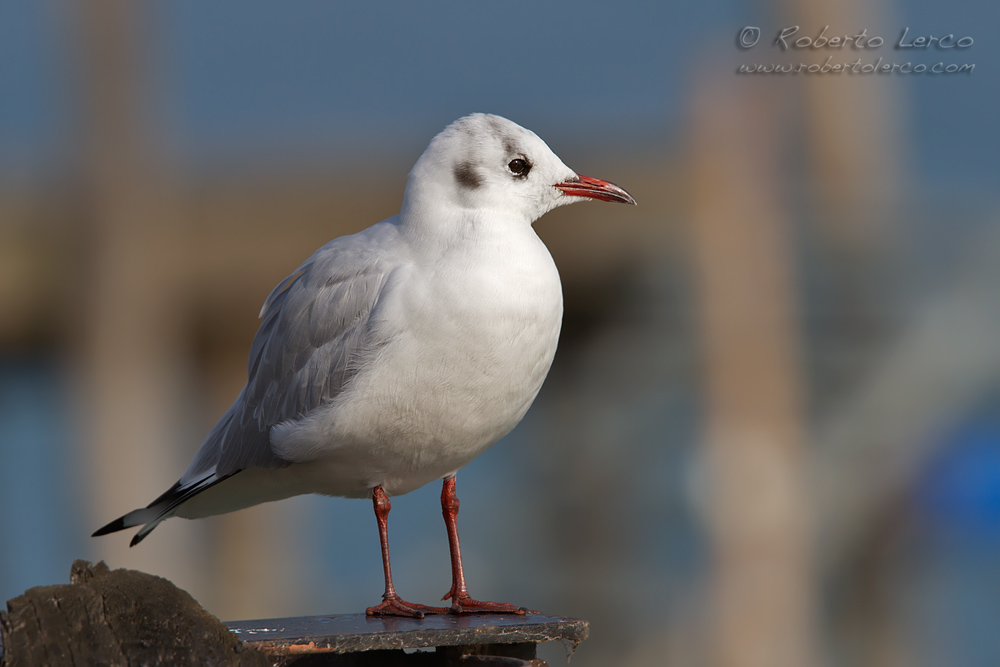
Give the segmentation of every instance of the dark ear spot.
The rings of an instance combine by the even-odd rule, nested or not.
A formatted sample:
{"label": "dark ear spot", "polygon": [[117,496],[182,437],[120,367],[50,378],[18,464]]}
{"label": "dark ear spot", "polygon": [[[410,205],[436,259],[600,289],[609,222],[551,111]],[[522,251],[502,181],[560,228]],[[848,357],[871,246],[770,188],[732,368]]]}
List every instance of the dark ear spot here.
{"label": "dark ear spot", "polygon": [[469,189],[475,189],[481,186],[483,179],[476,171],[473,165],[469,162],[464,162],[456,165],[453,172],[456,181],[462,186]]}

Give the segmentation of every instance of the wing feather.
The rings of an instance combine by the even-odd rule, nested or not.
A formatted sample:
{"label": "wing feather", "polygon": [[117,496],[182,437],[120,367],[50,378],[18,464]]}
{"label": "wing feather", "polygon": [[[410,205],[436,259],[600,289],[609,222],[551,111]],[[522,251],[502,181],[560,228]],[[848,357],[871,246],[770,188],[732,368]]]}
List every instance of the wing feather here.
{"label": "wing feather", "polygon": [[371,316],[390,275],[379,253],[371,249],[380,245],[361,238],[370,234],[396,234],[394,225],[378,225],[355,236],[338,238],[321,248],[294,272],[278,284],[267,298],[261,312],[261,323],[251,347],[248,363],[248,381],[243,391],[209,436],[182,479],[201,477],[212,465],[217,475],[224,476],[248,467],[279,468],[289,463],[276,455],[270,447],[270,430],[279,423],[300,419],[318,407],[335,399],[358,371],[357,357],[379,347]]}
{"label": "wing feather", "polygon": [[291,464],[273,452],[269,437],[273,427],[284,422],[300,419],[316,408],[335,399],[357,374],[362,356],[374,354],[383,342],[373,320],[373,312],[387,285],[393,267],[399,264],[400,257],[391,257],[398,228],[391,219],[352,236],[338,238],[319,249],[294,272],[279,283],[266,299],[259,315],[261,322],[252,344],[248,361],[248,381],[238,397],[210,432],[182,477],[174,486],[144,508],[135,510],[99,529],[95,536],[145,523],[131,543],[136,544],[166,518],[173,516],[181,505],[203,491],[248,468],[279,468]]}

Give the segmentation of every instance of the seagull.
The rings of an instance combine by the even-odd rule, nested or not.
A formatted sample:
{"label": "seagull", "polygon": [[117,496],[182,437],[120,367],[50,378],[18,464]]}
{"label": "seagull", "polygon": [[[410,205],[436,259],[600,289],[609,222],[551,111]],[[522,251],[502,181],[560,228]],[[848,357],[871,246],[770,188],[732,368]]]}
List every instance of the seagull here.
{"label": "seagull", "polygon": [[[539,391],[555,356],[563,312],[561,283],[552,257],[532,228],[533,222],[555,207],[591,199],[635,205],[632,195],[610,182],[577,174],[563,163],[536,134],[500,116],[478,113],[460,118],[434,137],[409,173],[400,213],[360,232],[329,241],[273,289],[260,310],[261,323],[250,347],[247,384],[207,436],[180,480],[153,501],[103,526],[94,537],[141,525],[129,546],[137,545],[163,520],[176,516],[195,520],[305,493],[372,499],[379,532],[385,587],[382,602],[366,613],[421,618],[427,613],[527,613],[513,604],[473,600],[466,587],[457,528],[456,473],[517,426]],[[403,601],[393,586],[388,543],[389,497],[404,494],[443,478],[441,504],[449,541],[452,570],[451,607],[435,607]]]}

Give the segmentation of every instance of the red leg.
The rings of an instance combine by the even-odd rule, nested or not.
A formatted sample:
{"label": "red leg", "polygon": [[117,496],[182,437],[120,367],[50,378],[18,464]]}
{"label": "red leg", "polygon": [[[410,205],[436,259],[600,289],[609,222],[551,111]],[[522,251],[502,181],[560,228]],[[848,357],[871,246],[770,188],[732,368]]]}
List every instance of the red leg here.
{"label": "red leg", "polygon": [[482,613],[504,613],[524,615],[527,610],[511,604],[473,600],[468,593],[464,576],[457,526],[457,516],[460,504],[455,491],[456,481],[454,476],[444,479],[441,498],[442,510],[447,530],[451,557],[453,581],[451,589],[442,599],[452,599],[451,612],[459,614]]}
{"label": "red leg", "polygon": [[386,615],[422,618],[425,614],[448,613],[450,609],[442,607],[435,607],[405,602],[398,595],[393,587],[388,544],[387,519],[391,506],[390,500],[380,485],[373,489],[373,505],[378,524],[385,581],[385,592],[383,596],[383,602],[366,610],[366,615]]}

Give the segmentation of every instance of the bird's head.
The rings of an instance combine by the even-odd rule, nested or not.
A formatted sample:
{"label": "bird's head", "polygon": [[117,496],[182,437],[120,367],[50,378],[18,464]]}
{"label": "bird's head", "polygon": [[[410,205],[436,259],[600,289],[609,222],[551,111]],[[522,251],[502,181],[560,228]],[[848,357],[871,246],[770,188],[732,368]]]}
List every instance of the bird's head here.
{"label": "bird's head", "polygon": [[456,120],[435,137],[410,172],[404,197],[403,211],[429,207],[491,211],[505,216],[524,219],[529,224],[556,207],[590,198],[613,202],[635,204],[635,200],[623,189],[606,181],[578,175],[563,163],[536,134],[504,118],[494,115],[477,113]]}

